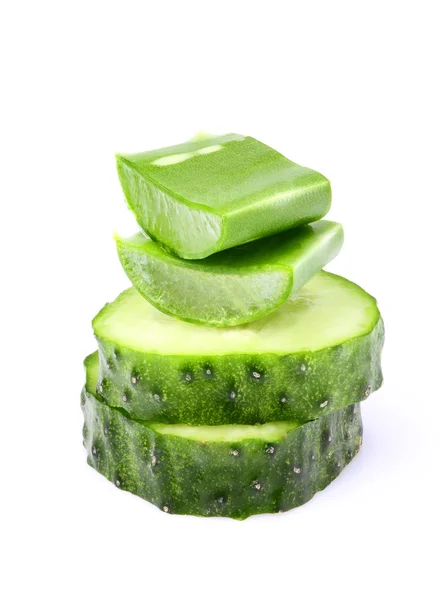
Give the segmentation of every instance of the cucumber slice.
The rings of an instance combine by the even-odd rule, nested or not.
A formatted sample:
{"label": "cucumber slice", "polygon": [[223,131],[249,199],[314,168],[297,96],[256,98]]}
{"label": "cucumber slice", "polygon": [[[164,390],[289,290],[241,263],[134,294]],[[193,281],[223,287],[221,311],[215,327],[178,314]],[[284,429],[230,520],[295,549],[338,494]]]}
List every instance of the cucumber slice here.
{"label": "cucumber slice", "polygon": [[133,288],[124,292],[96,316],[93,325],[100,352],[100,368],[98,392],[108,404],[124,408],[132,417],[168,423],[184,423],[192,425],[252,424],[280,421],[307,422],[349,404],[363,400],[382,384],[380,358],[384,335],[382,323],[375,299],[346,279],[321,271],[280,308],[263,319],[249,324],[228,329],[201,327],[165,315],[152,306]]}
{"label": "cucumber slice", "polygon": [[329,210],[331,199],[330,183],[324,176],[310,169],[299,166],[255,139],[234,134],[218,137],[204,136],[176,146],[130,155],[117,155],[118,174],[129,207],[135,214],[140,227],[151,237],[181,257],[191,259],[203,258],[216,252],[322,218]]}
{"label": "cucumber slice", "polygon": [[164,250],[156,243],[139,234],[127,239],[116,238],[118,253],[122,265],[129,278],[140,293],[152,304],[162,312],[189,321],[210,326],[221,327],[246,323],[263,317],[281,306],[290,295],[303,286],[316,273],[339,253],[343,242],[343,230],[340,224],[328,221],[320,221],[311,225],[306,225],[219,253],[199,261],[188,261],[173,256]]}
{"label": "cucumber slice", "polygon": [[88,463],[121,489],[129,491],[151,502],[165,512],[206,516],[224,516],[240,519],[256,514],[286,511],[310,500],[315,493],[325,488],[351,460],[358,451],[362,440],[362,425],[359,405],[352,405],[302,426],[288,422],[270,423],[258,426],[242,426],[193,427],[181,425],[150,424],[130,419],[123,410],[110,407],[94,396],[94,375],[89,374],[89,366],[97,360],[97,354],[87,358],[87,386],[82,393],[82,405],[85,419],[84,432],[84,443],[88,452]]}

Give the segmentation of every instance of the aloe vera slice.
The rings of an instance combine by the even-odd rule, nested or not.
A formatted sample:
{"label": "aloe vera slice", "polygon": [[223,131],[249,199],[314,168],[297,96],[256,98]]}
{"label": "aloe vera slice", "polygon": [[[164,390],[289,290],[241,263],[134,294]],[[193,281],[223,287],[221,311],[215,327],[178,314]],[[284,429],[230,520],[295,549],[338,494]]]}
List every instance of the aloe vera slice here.
{"label": "aloe vera slice", "polygon": [[94,395],[97,373],[97,353],[86,359],[87,385],[82,394],[82,404],[85,420],[83,434],[89,464],[121,489],[131,492],[151,502],[165,512],[206,516],[224,516],[241,519],[260,513],[274,513],[289,510],[306,502],[335,479],[360,449],[362,438],[362,425],[359,405],[352,405],[304,425],[291,422],[278,422],[255,426],[237,425],[193,427],[181,424],[171,425],[131,420],[124,410],[110,407]]}
{"label": "aloe vera slice", "polygon": [[252,424],[274,421],[289,421],[306,422],[368,397],[382,382],[380,359],[384,335],[383,326],[375,299],[355,284],[341,277],[321,271],[277,310],[260,320],[236,327],[222,328],[203,327],[176,319],[161,313],[132,288],[124,292],[113,302],[106,305],[93,321],[94,332],[99,345],[100,363],[98,394],[110,405],[124,408],[132,417],[167,423],[184,423],[192,425]]}
{"label": "aloe vera slice", "polygon": [[241,246],[227,250],[198,261],[190,261],[172,256],[156,243],[139,234],[127,239],[116,238],[118,254],[123,268],[137,290],[160,311],[184,320],[210,326],[221,327],[238,325],[258,319],[275,310],[307,282],[316,273],[338,254],[343,242],[343,230],[340,224],[328,221],[319,221]]}
{"label": "aloe vera slice", "polygon": [[199,259],[220,251],[300,225],[318,220],[328,212],[331,201],[330,183],[323,175],[294,163],[273,149],[252,138],[234,134],[216,137],[206,136],[176,146],[135,154],[117,154],[117,167],[120,180],[128,205],[135,214],[139,225],[146,234],[183,258]]}

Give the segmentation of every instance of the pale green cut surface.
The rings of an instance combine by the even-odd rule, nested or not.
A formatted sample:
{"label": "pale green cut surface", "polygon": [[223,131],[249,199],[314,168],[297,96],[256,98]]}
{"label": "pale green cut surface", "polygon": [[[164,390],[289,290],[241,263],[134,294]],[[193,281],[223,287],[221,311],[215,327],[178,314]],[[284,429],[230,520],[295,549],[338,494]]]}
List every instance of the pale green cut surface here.
{"label": "pale green cut surface", "polygon": [[84,366],[86,374],[86,388],[87,392],[93,395],[96,395],[97,384],[99,376],[99,361],[98,352],[96,351],[85,358],[84,362]]}
{"label": "pale green cut surface", "polygon": [[239,442],[252,439],[261,439],[267,442],[277,441],[284,437],[291,430],[298,426],[298,423],[292,422],[276,422],[253,426],[244,425],[196,426],[161,424],[151,424],[152,429],[164,435],[169,434],[197,441],[208,442]]}
{"label": "pale green cut surface", "polygon": [[262,319],[243,325],[227,328],[204,327],[178,320],[162,313],[152,306],[133,288],[126,290],[113,302],[105,306],[93,321],[94,335],[115,344],[148,354],[175,355],[211,355],[269,353],[282,354],[304,351],[313,351],[338,345],[350,339],[369,333],[380,318],[375,299],[355,284],[341,277],[321,271],[276,311]]}

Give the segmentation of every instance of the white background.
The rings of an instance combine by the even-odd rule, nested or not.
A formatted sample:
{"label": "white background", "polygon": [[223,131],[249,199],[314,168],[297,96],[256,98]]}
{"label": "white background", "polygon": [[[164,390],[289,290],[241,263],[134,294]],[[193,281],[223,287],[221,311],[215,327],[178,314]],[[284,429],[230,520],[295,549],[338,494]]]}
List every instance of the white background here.
{"label": "white background", "polygon": [[[445,62],[446,56],[444,3],[428,1],[233,2],[105,1],[24,1],[5,2],[0,12],[1,106],[0,118],[2,306],[1,353],[2,376],[0,582],[0,594],[3,599],[228,598],[280,598],[444,598],[445,479],[445,413],[444,224],[446,192]],[[283,515],[251,518],[244,522],[167,515],[139,499],[116,489],[87,466],[81,439],[82,418],[79,405],[83,357],[95,347],[89,322],[100,307],[129,285],[116,257],[112,231],[130,232],[135,228],[123,200],[115,171],[114,152],[143,150],[184,141],[200,130],[221,133],[232,131],[252,135],[300,163],[321,171],[332,180],[333,204],[329,218],[343,222],[347,241],[331,269],[352,279],[377,297],[386,323],[385,386],[364,404],[364,449],[335,483],[305,506]]]}

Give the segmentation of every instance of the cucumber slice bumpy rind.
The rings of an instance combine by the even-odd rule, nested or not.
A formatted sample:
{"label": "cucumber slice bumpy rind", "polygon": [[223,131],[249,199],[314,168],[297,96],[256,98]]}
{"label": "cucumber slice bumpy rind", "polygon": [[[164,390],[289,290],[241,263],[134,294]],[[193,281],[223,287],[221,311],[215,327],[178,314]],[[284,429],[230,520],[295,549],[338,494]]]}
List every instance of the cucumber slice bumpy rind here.
{"label": "cucumber slice bumpy rind", "polygon": [[273,149],[252,138],[233,134],[218,137],[206,136],[175,146],[131,155],[117,154],[117,169],[125,197],[140,226],[151,238],[168,247],[170,251],[184,258],[193,259],[203,258],[217,252],[303,224],[318,220],[328,212],[331,201],[330,183],[323,175],[294,163]]}
{"label": "cucumber slice bumpy rind", "polygon": [[375,299],[348,280],[322,271],[280,308],[260,321],[228,329],[196,326],[165,315],[153,307],[132,287],[101,311],[93,321],[94,331],[99,344],[100,367],[97,393],[109,405],[123,408],[134,418],[167,423],[185,423],[190,425],[255,424],[276,421],[295,421],[302,423],[315,419],[349,404],[363,400],[382,385],[380,358],[384,335],[383,325]]}
{"label": "cucumber slice bumpy rind", "polygon": [[181,319],[209,326],[222,327],[243,324],[260,318],[274,311],[338,254],[343,242],[343,230],[340,224],[328,221],[319,221],[218,253],[199,261],[189,261],[173,256],[141,233],[127,239],[116,238],[118,254],[124,270],[135,287],[150,303],[163,312]]}
{"label": "cucumber slice bumpy rind", "polygon": [[206,516],[225,516],[242,520],[254,514],[286,511],[306,502],[333,481],[359,450],[362,439],[362,425],[359,405],[352,405],[301,426],[291,423],[272,423],[255,427],[236,426],[210,427],[194,427],[144,423],[130,419],[124,410],[110,407],[94,396],[94,375],[96,355],[87,358],[87,384],[82,393],[82,405],[85,421],[83,433],[89,464],[121,489],[129,491],[149,501],[165,512]]}

